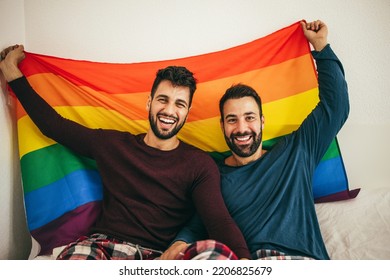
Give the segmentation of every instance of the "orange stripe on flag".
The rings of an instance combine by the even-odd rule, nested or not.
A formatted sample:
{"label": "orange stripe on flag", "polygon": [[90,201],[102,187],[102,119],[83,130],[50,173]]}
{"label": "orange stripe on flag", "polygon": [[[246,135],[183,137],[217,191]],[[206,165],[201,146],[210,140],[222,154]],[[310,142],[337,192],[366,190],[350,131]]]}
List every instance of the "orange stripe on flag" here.
{"label": "orange stripe on flag", "polygon": [[[234,84],[239,82],[250,85],[261,95],[263,104],[298,94],[317,87],[317,81],[312,74],[312,69],[306,66],[311,63],[311,55],[308,54],[303,56],[275,65],[247,72],[234,76],[207,82],[199,83],[198,88],[195,94],[191,112],[188,118],[188,122],[219,116],[218,105],[220,98],[227,88]],[[30,82],[34,87],[45,99],[52,106],[95,106],[117,111],[130,119],[137,120],[143,120],[147,119],[146,103],[149,92],[126,94],[108,94],[104,92],[99,92],[87,87],[80,87],[74,85],[60,77],[53,74],[48,73],[34,75],[28,78]],[[26,114],[22,107],[18,112],[18,119]],[[295,70],[294,79],[287,78],[291,72],[291,68]]]}
{"label": "orange stripe on flag", "polygon": [[[147,119],[146,103],[147,101],[148,93],[142,93],[123,95],[114,95],[96,91],[87,87],[76,86],[60,77],[53,74],[48,73],[46,74],[38,74],[27,78],[33,87],[52,107],[61,106],[89,106],[100,107],[116,111],[129,119],[138,120],[143,120]],[[26,115],[26,113],[18,101],[17,114],[17,120]]]}

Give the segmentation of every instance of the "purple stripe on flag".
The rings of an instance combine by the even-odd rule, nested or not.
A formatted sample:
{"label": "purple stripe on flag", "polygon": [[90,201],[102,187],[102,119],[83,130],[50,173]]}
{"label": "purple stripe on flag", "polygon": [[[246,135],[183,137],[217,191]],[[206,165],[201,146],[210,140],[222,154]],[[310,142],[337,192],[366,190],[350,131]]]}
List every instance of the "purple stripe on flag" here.
{"label": "purple stripe on flag", "polygon": [[82,236],[88,234],[87,230],[94,224],[100,212],[101,206],[101,201],[95,201],[83,205],[67,213],[55,220],[35,230],[31,231],[31,234],[41,246],[41,249],[38,255],[48,255],[52,254],[52,249],[61,246],[65,245],[75,240],[75,236]]}

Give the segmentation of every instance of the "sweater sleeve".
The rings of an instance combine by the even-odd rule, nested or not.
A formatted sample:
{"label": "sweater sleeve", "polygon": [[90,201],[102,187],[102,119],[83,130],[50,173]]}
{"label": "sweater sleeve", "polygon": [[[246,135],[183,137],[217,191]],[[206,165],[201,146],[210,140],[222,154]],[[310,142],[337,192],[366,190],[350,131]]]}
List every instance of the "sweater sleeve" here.
{"label": "sweater sleeve", "polygon": [[96,134],[98,130],[90,129],[75,122],[67,119],[58,114],[55,109],[50,106],[31,86],[24,76],[10,82],[9,85],[23,107],[36,126],[37,126],[44,135],[82,155],[91,157],[91,152]]}
{"label": "sweater sleeve", "polygon": [[223,243],[232,249],[235,254],[240,258],[250,258],[250,254],[246,242],[242,233],[228,211],[223,199],[220,186],[220,177],[218,168],[214,161],[207,154],[208,160],[202,160],[202,170],[201,175],[194,188],[192,195],[197,212],[207,231],[210,238]]}
{"label": "sweater sleeve", "polygon": [[327,149],[347,119],[349,112],[349,104],[347,83],[345,79],[343,67],[340,61],[334,53],[329,44],[323,50],[319,52],[313,50],[312,54],[317,66],[318,78],[319,97],[320,101],[315,108],[304,121],[296,133],[297,139],[300,143],[306,147],[307,151],[312,155],[313,161],[313,166],[317,165],[325,153]]}

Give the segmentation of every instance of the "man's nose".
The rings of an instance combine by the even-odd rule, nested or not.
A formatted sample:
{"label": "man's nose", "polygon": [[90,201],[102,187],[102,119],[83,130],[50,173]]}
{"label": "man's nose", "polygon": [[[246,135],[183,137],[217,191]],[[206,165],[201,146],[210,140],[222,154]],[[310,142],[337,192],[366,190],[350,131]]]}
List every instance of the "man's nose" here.
{"label": "man's nose", "polygon": [[174,115],[176,106],[175,105],[173,102],[169,102],[167,103],[166,104],[164,110],[165,113],[169,115]]}
{"label": "man's nose", "polygon": [[237,123],[237,132],[243,133],[247,131],[247,126],[248,128],[246,121],[242,120],[238,120]]}

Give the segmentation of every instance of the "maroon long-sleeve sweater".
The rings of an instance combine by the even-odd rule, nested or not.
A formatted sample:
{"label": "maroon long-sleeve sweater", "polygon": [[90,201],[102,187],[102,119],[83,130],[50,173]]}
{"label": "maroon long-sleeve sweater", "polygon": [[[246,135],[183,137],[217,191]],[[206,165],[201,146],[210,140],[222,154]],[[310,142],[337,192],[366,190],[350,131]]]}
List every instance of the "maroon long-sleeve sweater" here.
{"label": "maroon long-sleeve sweater", "polygon": [[212,159],[204,152],[183,142],[176,149],[169,151],[163,151],[147,146],[143,141],[145,134],[135,135],[121,131],[101,129],[91,129],[66,119],[61,116],[35,92],[26,79],[22,77],[11,82],[9,84],[26,111],[42,133],[63,145],[84,156],[90,157],[96,161],[103,183],[104,189],[102,213],[92,231],[101,233],[143,246],[161,250],[165,250],[181,228],[197,210],[206,226],[210,237],[226,244],[240,257],[250,257],[244,238],[229,214],[221,197],[219,171]]}

